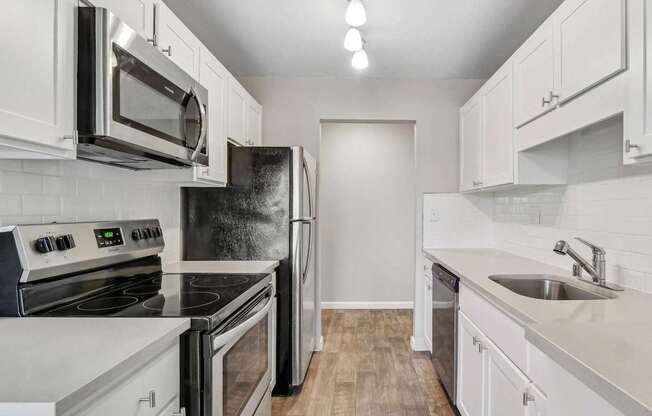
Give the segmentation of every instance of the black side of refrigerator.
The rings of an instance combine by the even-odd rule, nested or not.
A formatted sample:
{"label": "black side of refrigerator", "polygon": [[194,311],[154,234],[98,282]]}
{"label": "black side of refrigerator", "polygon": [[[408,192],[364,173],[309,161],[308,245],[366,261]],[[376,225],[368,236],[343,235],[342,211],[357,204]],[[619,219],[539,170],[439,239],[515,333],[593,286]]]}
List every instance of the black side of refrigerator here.
{"label": "black side of refrigerator", "polygon": [[229,186],[224,188],[183,188],[181,193],[182,209],[181,217],[182,237],[182,255],[184,260],[279,260],[280,264],[277,273],[277,368],[275,394],[286,395],[291,394],[292,320],[291,236],[289,220],[291,213],[292,178],[291,149],[287,147],[229,147]]}

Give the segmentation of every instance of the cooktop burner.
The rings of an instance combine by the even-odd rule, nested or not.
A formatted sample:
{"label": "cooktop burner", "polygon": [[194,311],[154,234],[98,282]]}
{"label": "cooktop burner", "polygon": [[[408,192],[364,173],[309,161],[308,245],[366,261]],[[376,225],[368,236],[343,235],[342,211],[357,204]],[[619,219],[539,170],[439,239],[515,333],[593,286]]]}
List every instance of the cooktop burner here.
{"label": "cooktop burner", "polygon": [[[143,295],[150,295],[157,294],[161,290],[161,286],[159,282],[159,284],[152,283],[150,284],[146,284],[140,285],[124,290],[124,295],[134,295],[138,296]],[[159,281],[160,283],[160,278]]]}
{"label": "cooktop burner", "polygon": [[135,304],[138,302],[138,298],[133,296],[112,296],[108,297],[103,297],[87,301],[77,305],[77,310],[90,312],[105,311],[109,311],[118,309],[122,309]]}
{"label": "cooktop burner", "polygon": [[219,294],[208,292],[199,292],[190,291],[171,296],[167,296],[159,295],[145,300],[142,305],[145,309],[157,311],[166,311],[171,312],[203,307],[211,304],[217,302],[220,298]]}
{"label": "cooktop burner", "polygon": [[236,286],[244,284],[250,281],[249,277],[243,275],[239,276],[219,275],[213,276],[199,277],[191,281],[190,285],[196,288],[220,288]]}

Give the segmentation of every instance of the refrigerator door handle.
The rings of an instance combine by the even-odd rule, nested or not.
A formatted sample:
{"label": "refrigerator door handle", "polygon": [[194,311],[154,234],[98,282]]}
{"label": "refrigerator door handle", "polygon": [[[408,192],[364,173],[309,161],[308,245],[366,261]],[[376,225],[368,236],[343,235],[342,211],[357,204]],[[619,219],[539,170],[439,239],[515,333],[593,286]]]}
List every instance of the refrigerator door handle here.
{"label": "refrigerator door handle", "polygon": [[300,222],[305,223],[313,223],[316,221],[316,217],[299,217],[301,218],[290,219],[290,223]]}

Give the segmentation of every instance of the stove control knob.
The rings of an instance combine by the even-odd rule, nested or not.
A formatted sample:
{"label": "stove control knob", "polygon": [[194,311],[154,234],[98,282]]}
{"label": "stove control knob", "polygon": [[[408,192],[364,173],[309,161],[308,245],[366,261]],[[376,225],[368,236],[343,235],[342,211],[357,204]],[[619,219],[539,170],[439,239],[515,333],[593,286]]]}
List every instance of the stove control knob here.
{"label": "stove control knob", "polygon": [[156,227],[155,230],[155,234],[157,238],[162,236],[162,232],[160,228],[161,227]]}
{"label": "stove control knob", "polygon": [[148,239],[154,237],[154,233],[153,233],[151,228],[147,228],[146,231]]}
{"label": "stove control knob", "polygon": [[132,232],[131,236],[134,241],[138,241],[141,240],[142,237],[140,229],[134,229]]}
{"label": "stove control knob", "polygon": [[66,234],[68,235],[63,235],[56,237],[55,241],[56,247],[59,250],[63,251],[71,249],[75,247],[75,243],[73,238],[71,234]]}
{"label": "stove control knob", "polygon": [[35,242],[34,246],[37,251],[44,254],[52,251],[55,250],[55,246],[56,244],[53,237],[41,237],[43,238],[38,238]]}
{"label": "stove control knob", "polygon": [[148,239],[147,230],[144,228],[140,230],[141,234],[143,239],[147,240]]}

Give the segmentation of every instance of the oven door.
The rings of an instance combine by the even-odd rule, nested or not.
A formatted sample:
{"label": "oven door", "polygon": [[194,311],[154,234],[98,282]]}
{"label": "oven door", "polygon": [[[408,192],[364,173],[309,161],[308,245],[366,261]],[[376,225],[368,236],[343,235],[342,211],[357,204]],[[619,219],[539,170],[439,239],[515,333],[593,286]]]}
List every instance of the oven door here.
{"label": "oven door", "polygon": [[207,336],[210,340],[212,359],[208,363],[211,381],[206,387],[207,401],[205,409],[211,409],[210,416],[253,416],[269,390],[272,376],[272,332],[274,323],[272,310],[274,290],[271,285],[264,292],[259,295],[241,312],[214,333]]}

